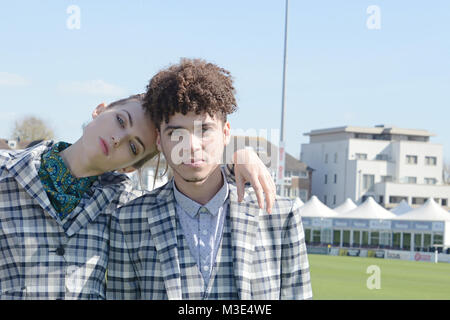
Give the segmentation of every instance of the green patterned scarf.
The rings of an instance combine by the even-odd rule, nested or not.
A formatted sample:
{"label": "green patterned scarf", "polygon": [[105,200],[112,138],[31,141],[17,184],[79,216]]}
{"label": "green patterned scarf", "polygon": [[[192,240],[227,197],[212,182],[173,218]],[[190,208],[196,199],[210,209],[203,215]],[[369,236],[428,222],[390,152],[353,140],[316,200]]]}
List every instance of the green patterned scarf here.
{"label": "green patterned scarf", "polygon": [[38,173],[39,177],[51,203],[58,213],[61,220],[65,218],[68,214],[74,210],[81,200],[84,193],[92,186],[93,182],[97,180],[97,176],[81,178],[77,178],[72,175],[59,154],[62,151],[71,145],[64,142],[59,142],[52,146],[49,151],[42,155],[40,168]]}

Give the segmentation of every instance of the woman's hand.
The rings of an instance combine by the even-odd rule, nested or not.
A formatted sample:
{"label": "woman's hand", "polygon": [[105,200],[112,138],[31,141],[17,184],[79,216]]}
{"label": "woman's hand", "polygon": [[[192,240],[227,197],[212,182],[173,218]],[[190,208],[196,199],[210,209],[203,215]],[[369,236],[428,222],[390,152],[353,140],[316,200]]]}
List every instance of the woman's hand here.
{"label": "woman's hand", "polygon": [[238,197],[239,202],[243,201],[244,194],[245,182],[250,182],[254,190],[255,190],[259,206],[262,210],[264,207],[264,198],[263,193],[265,194],[266,204],[266,211],[271,214],[276,194],[276,186],[267,168],[258,156],[253,150],[243,149],[235,152],[233,158]]}

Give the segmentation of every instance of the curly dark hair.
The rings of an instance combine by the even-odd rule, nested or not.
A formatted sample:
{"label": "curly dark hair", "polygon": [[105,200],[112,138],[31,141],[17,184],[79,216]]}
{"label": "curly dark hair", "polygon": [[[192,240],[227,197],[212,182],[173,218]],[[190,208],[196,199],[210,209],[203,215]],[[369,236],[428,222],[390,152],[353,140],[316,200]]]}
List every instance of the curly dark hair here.
{"label": "curly dark hair", "polygon": [[192,59],[182,58],[179,64],[172,65],[167,68],[160,71],[150,80],[147,90],[143,100],[143,107],[150,115],[158,130],[163,120],[168,123],[170,117],[176,113],[186,114],[193,111],[197,114],[208,113],[211,117],[218,116],[225,121],[228,114],[232,113],[237,110],[237,105],[235,97],[235,90],[233,86],[233,81],[230,72],[213,64],[201,59]]}

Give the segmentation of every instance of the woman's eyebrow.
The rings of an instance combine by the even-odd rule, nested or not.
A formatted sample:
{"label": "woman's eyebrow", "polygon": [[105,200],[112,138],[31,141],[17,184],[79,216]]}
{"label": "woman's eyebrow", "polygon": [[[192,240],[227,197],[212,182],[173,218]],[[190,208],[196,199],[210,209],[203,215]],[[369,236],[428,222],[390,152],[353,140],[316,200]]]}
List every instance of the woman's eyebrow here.
{"label": "woman's eyebrow", "polygon": [[145,146],[139,137],[135,136],[137,137],[135,137],[136,139],[141,145],[145,153],[145,148],[146,150]]}
{"label": "woman's eyebrow", "polygon": [[124,111],[128,116],[129,124],[130,122],[130,127],[134,126],[133,125],[133,121],[132,118],[130,114],[127,110],[123,109],[121,110]]}

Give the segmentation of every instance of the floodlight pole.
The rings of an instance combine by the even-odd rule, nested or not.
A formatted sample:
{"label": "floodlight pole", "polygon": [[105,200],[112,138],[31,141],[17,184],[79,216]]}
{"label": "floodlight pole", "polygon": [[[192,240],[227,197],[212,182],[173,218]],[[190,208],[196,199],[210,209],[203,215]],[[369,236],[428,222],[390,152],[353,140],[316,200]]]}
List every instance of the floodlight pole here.
{"label": "floodlight pole", "polygon": [[282,99],[281,122],[281,127],[279,148],[278,167],[277,173],[278,181],[277,181],[280,186],[280,195],[284,197],[284,184],[285,162],[285,142],[284,138],[285,106],[285,91],[286,75],[287,53],[287,44],[288,22],[288,16],[289,0],[286,0],[285,11],[285,23],[284,46],[283,74],[282,83]]}

